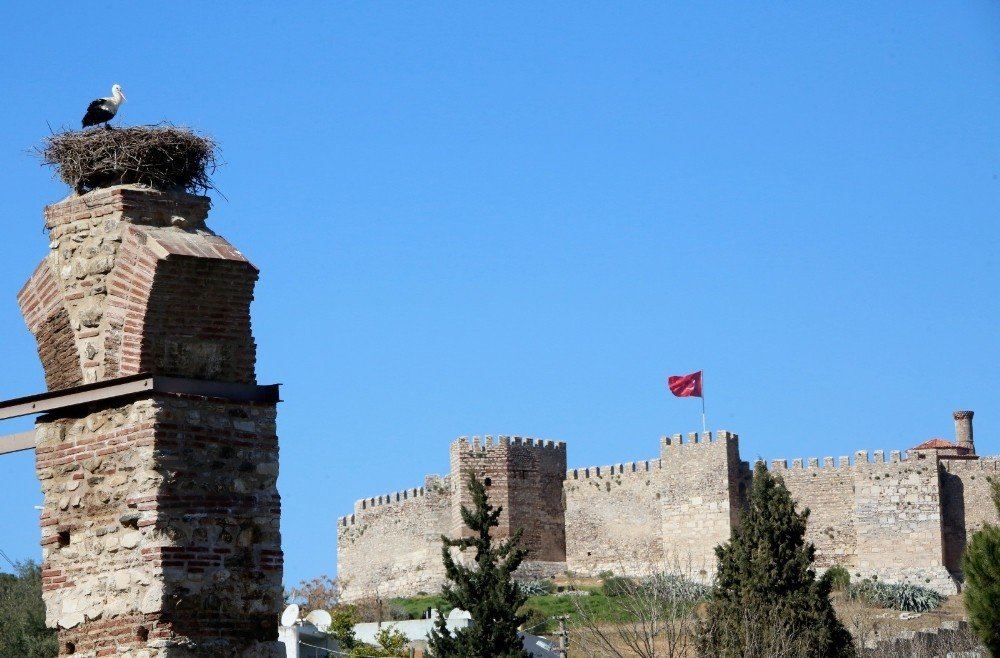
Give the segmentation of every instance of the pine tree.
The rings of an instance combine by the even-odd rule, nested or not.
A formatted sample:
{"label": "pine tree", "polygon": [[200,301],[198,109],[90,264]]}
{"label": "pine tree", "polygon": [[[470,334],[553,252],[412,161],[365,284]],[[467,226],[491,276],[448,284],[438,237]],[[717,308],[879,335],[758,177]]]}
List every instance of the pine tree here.
{"label": "pine tree", "polygon": [[[994,658],[1000,658],[1000,527],[988,523],[983,528],[973,534],[966,548],[962,562],[965,579],[964,600],[972,629],[988,649]],[[992,500],[1000,517],[1000,481],[991,479]]]}
{"label": "pine tree", "polygon": [[[503,508],[490,506],[484,485],[473,474],[468,485],[472,498],[472,510],[462,505],[461,512],[464,523],[472,532],[472,536],[452,540],[442,535],[442,555],[448,581],[441,594],[451,606],[471,612],[473,624],[451,636],[443,616],[438,620],[430,638],[429,647],[435,658],[526,658],[517,629],[527,618],[517,613],[527,598],[511,576],[525,558],[526,551],[518,546],[522,530],[508,540],[495,545],[489,529],[499,526],[498,518]],[[475,549],[475,563],[471,567],[456,563],[451,554],[451,548]]]}
{"label": "pine tree", "polygon": [[794,502],[782,481],[771,475],[761,462],[755,466],[748,507],[744,512],[728,543],[717,547],[718,572],[699,641],[703,655],[724,658],[743,656],[803,656],[837,658],[855,656],[850,635],[836,617],[829,599],[831,584],[825,579],[817,579],[812,567],[815,548],[803,540],[809,511],[796,512]]}

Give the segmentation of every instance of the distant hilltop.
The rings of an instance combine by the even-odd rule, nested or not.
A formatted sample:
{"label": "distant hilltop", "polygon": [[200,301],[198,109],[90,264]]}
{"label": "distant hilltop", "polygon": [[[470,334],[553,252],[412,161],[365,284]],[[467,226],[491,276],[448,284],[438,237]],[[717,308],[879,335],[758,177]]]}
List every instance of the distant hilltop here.
{"label": "distant hilltop", "polygon": [[[523,527],[522,543],[530,552],[518,575],[521,579],[538,579],[570,572],[586,578],[607,570],[617,574],[661,572],[667,564],[680,564],[705,581],[715,574],[714,546],[727,541],[748,493],[752,469],[740,456],[738,435],[725,431],[662,437],[658,459],[566,470],[566,443],[517,437],[460,437],[450,445],[450,475],[426,477],[424,486],[358,500],[352,514],[338,519],[338,573],[345,602],[372,596],[391,597],[438,591],[444,582],[440,535],[455,536],[464,531],[459,509],[469,502],[465,483],[472,472],[485,482],[492,502],[504,508],[496,534],[504,539]],[[989,476],[1000,476],[1000,456],[980,457],[975,453],[971,411],[955,411],[956,440],[932,439],[904,452],[856,451],[853,461],[847,456],[773,461],[769,468],[783,479],[799,506],[811,509],[806,538],[815,545],[817,567],[845,566],[853,575],[895,582],[912,582],[951,595],[962,581],[961,559],[968,537],[986,522],[999,522],[990,500]]]}

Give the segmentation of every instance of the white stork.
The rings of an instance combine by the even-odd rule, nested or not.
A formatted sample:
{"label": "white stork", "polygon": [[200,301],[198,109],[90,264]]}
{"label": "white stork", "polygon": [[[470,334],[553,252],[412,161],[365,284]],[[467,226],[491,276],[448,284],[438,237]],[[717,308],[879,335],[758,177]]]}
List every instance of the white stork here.
{"label": "white stork", "polygon": [[82,127],[86,127],[99,124],[104,122],[106,129],[111,127],[107,124],[116,114],[122,102],[127,100],[121,88],[118,84],[114,84],[112,88],[112,97],[99,98],[91,102],[82,121]]}

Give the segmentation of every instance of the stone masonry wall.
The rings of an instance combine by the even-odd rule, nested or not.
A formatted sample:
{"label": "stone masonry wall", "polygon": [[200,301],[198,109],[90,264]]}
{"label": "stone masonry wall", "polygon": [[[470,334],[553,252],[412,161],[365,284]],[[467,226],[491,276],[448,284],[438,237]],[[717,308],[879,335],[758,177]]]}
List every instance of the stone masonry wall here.
{"label": "stone masonry wall", "polygon": [[[528,550],[527,563],[542,562],[564,562],[566,557],[564,512],[562,482],[566,472],[566,450],[563,442],[537,440],[533,447],[528,439],[518,444],[518,437],[513,437],[508,450],[507,476],[509,484],[507,494],[506,511],[510,530],[515,531],[519,528],[525,528],[520,545]],[[503,436],[499,444],[503,449]]]}
{"label": "stone masonry wall", "polygon": [[865,450],[856,452],[853,465],[847,456],[840,457],[835,467],[833,457],[810,458],[804,467],[802,459],[795,459],[790,470],[786,460],[774,460],[772,471],[781,476],[800,509],[810,508],[806,539],[816,546],[817,567],[844,566],[854,575],[898,582],[902,581],[932,587],[944,593],[955,593],[956,586],[943,561],[942,503],[936,455],[922,458],[915,454],[904,460],[901,451],[893,451],[887,462],[883,451],[874,451],[872,461]]}
{"label": "stone masonry wall", "polygon": [[[274,406],[147,393],[122,400],[53,411],[37,420],[37,472],[43,488],[43,579],[48,623],[59,628],[60,655],[184,658],[197,655],[262,657],[283,655],[277,639],[277,617],[282,605],[282,556],[279,529],[280,503],[276,487],[278,459]],[[203,226],[210,201],[205,197],[118,185],[69,198],[45,208],[51,249],[17,297],[29,329],[34,334],[50,390],[144,373],[254,384],[255,349],[248,313],[258,272],[238,250]]]}
{"label": "stone masonry wall", "polygon": [[795,459],[790,470],[786,460],[774,460],[771,465],[771,472],[781,477],[796,503],[797,511],[809,508],[810,514],[806,530],[806,540],[816,545],[816,566],[823,568],[840,565],[849,569],[857,566],[857,536],[854,520],[855,486],[856,474],[850,467],[849,457],[841,457],[836,467],[832,457],[825,457],[822,462],[817,458],[810,458],[805,468],[802,459]]}
{"label": "stone masonry wall", "polygon": [[215,403],[171,397],[141,400],[109,408],[94,405],[80,411],[79,417],[41,418],[38,424],[37,466],[44,497],[42,517],[43,587],[48,625],[60,628],[60,655],[105,656],[269,655],[266,649],[277,632],[275,612],[281,605],[280,503],[275,488],[278,466],[273,406]]}
{"label": "stone masonry wall", "polygon": [[854,523],[857,530],[858,572],[863,576],[877,576],[880,580],[913,582],[950,594],[957,592],[957,587],[944,565],[940,487],[936,454],[923,459],[883,462],[880,450],[874,462],[869,462],[867,452],[856,452],[855,468],[858,472],[855,497]]}
{"label": "stone masonry wall", "polygon": [[729,540],[732,528],[738,516],[739,487],[741,472],[737,435],[720,430],[714,436],[710,433],[688,435],[686,443],[679,434],[661,440],[661,454],[663,485],[661,524],[665,559],[671,562],[678,562],[695,575],[708,579],[714,574],[716,565],[714,547]]}
{"label": "stone masonry wall", "polygon": [[50,252],[17,296],[29,330],[34,333],[50,390],[144,372],[248,383],[254,383],[255,348],[250,329],[249,307],[257,271],[239,251],[203,226],[209,203],[207,197],[165,193],[129,186],[117,186],[70,198],[46,208],[45,221],[51,235]]}
{"label": "stone masonry wall", "polygon": [[427,476],[424,487],[410,489],[357,501],[353,514],[338,519],[338,571],[342,600],[349,602],[364,598],[406,596],[422,592],[432,593],[440,590],[446,580],[441,555],[441,535],[449,533],[451,518],[451,498],[448,478]]}
{"label": "stone masonry wall", "polygon": [[[968,536],[987,522],[999,523],[990,500],[989,476],[1000,477],[1000,457],[939,459],[935,452],[892,452],[887,461],[883,451],[858,451],[854,457],[794,459],[790,469],[787,460],[774,460],[770,469],[784,481],[800,509],[810,508],[806,539],[816,545],[816,567],[846,566],[855,577],[874,577],[893,582],[912,582],[948,594],[956,592],[955,576],[960,578],[960,557]],[[665,569],[681,569],[696,577],[710,578],[715,568],[714,547],[728,540],[746,499],[750,475],[749,464],[740,460],[737,435],[724,431],[711,435],[676,435],[661,442],[661,459],[569,470],[563,480],[566,569],[579,575],[595,576],[602,571],[639,574]],[[509,491],[522,485],[504,473],[509,458],[489,440],[487,449],[475,438],[472,443],[461,440],[451,445],[452,474],[473,468],[480,477],[496,477],[489,490],[495,501],[509,497]],[[457,532],[457,505],[463,492],[452,478],[451,532]],[[525,525],[531,526],[530,495],[519,500],[518,511]],[[392,531],[377,536],[383,546],[392,546],[400,536]],[[545,563],[549,573],[557,573],[559,562]]]}
{"label": "stone masonry wall", "polygon": [[650,564],[659,565],[664,561],[660,499],[664,493],[660,459],[588,468],[573,469],[567,473],[564,485],[566,501],[566,566],[569,571],[580,574],[595,574],[605,571],[621,574],[646,572]]}
{"label": "stone masonry wall", "polygon": [[972,534],[988,523],[996,524],[1000,522],[991,498],[990,478],[1000,479],[1000,457],[990,457],[977,460],[940,460],[941,475],[945,564],[952,573],[962,574],[961,556]]}
{"label": "stone masonry wall", "polygon": [[491,504],[505,508],[494,536],[501,540],[508,538],[519,529],[523,529],[520,545],[529,551],[526,561],[565,562],[565,528],[562,495],[562,483],[566,470],[565,443],[527,438],[500,436],[496,442],[488,435],[481,443],[479,437],[473,437],[471,445],[466,436],[459,438],[450,446],[452,510],[451,535],[458,536],[468,531],[462,522],[460,511],[462,505],[471,506],[466,477],[473,472],[485,483]]}
{"label": "stone masonry wall", "polygon": [[469,473],[474,473],[485,483],[491,504],[504,508],[493,536],[499,540],[508,539],[517,529],[524,528],[520,545],[528,550],[528,556],[516,576],[523,579],[547,578],[565,571],[565,531],[561,483],[566,472],[564,443],[511,437],[460,438],[451,444],[449,477],[428,476],[425,487],[359,500],[352,515],[338,519],[338,572],[342,585],[342,598],[348,602],[377,595],[381,597],[439,591],[445,581],[441,553],[441,535],[459,536],[467,531],[461,520],[460,508],[472,504],[466,487]]}

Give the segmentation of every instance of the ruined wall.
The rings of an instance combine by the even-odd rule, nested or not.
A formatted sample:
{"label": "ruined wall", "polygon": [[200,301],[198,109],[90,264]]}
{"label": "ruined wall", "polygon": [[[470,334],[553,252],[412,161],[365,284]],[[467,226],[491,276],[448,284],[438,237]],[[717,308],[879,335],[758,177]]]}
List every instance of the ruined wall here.
{"label": "ruined wall", "polygon": [[215,403],[171,397],[142,400],[110,408],[92,404],[77,416],[39,420],[37,463],[45,503],[42,514],[43,586],[48,625],[60,628],[60,651],[67,655],[115,655],[142,650],[150,656],[184,656],[187,649],[203,652],[240,652],[277,634],[275,611],[281,604],[280,502],[275,489],[278,466],[273,406]]}
{"label": "ruined wall", "polygon": [[342,598],[346,602],[377,596],[387,598],[413,595],[419,592],[438,592],[446,580],[441,555],[441,535],[449,533],[451,521],[451,493],[448,479],[428,475],[423,486],[357,501],[353,514],[338,519],[338,572]]}
{"label": "ruined wall", "polygon": [[257,271],[240,252],[205,227],[209,198],[119,185],[71,198],[45,208],[45,221],[51,237],[50,252],[17,296],[29,330],[34,334],[50,390],[143,372],[247,383],[254,383],[255,347],[251,333],[249,309]]}
{"label": "ruined wall", "polygon": [[606,570],[618,574],[647,572],[651,564],[660,565],[664,560],[660,498],[664,495],[660,459],[607,466],[573,469],[567,473],[564,485],[566,504],[566,569],[578,574],[597,574]]}
{"label": "ruined wall", "polygon": [[[43,588],[48,624],[59,628],[60,654],[87,658],[110,655],[174,658],[201,655],[264,657],[283,655],[277,640],[277,616],[282,604],[282,556],[279,531],[280,503],[276,487],[278,456],[274,404],[227,402],[217,398],[141,393],[127,399],[60,409],[37,419],[36,467],[43,491]],[[257,272],[241,253],[203,226],[210,200],[204,197],[119,185],[70,198],[46,208],[45,216],[51,239],[49,253],[18,295],[25,321],[36,338],[49,389],[101,382],[141,372],[248,384],[255,382],[255,348],[250,330],[249,308]]]}

